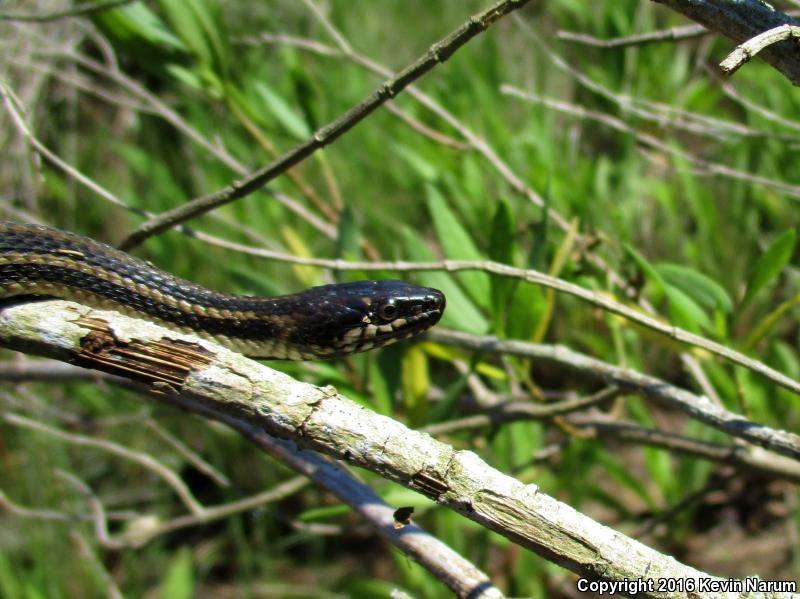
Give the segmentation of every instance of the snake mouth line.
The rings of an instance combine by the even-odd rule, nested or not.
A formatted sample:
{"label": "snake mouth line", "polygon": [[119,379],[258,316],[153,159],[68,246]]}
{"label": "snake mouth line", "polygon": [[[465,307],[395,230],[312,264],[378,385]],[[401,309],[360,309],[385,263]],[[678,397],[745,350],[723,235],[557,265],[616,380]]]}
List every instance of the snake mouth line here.
{"label": "snake mouth line", "polygon": [[[436,309],[405,318],[397,319],[388,325],[383,325],[376,327],[377,330],[372,339],[382,340],[394,336],[399,338],[403,338],[422,331],[435,325],[441,317],[443,311]],[[391,328],[391,330],[386,329],[387,326]]]}
{"label": "snake mouth line", "polygon": [[337,353],[354,353],[388,345],[413,336],[434,326],[442,316],[443,310],[439,309],[434,309],[396,320],[382,325],[369,324],[365,326],[351,329],[342,336],[343,345],[338,348]]}

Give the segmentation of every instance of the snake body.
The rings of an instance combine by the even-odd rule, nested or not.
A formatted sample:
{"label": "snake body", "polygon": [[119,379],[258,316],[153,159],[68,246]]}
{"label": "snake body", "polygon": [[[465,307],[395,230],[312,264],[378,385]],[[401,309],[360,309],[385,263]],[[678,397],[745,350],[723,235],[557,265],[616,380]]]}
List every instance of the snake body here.
{"label": "snake body", "polygon": [[274,297],[261,297],[220,293],[176,277],[110,246],[82,236],[43,226],[0,221],[0,298],[31,295],[63,298],[96,307],[107,308],[154,321],[174,329],[195,333],[250,356],[273,359],[311,360],[332,358],[383,346],[422,332],[438,322],[445,307],[445,299],[441,291],[393,280],[352,282],[314,287],[299,293]]}

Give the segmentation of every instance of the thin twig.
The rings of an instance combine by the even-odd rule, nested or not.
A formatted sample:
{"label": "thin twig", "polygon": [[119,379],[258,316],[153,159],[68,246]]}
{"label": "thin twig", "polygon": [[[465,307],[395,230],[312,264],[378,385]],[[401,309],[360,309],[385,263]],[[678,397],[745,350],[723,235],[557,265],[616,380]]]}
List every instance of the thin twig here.
{"label": "thin twig", "polygon": [[670,42],[688,39],[712,33],[701,25],[694,24],[674,27],[666,29],[611,38],[599,38],[583,33],[561,30],[557,32],[558,39],[570,42],[604,48],[613,48],[633,46],[666,41]]}
{"label": "thin twig", "polygon": [[[5,100],[4,104],[18,130],[34,149],[51,164],[62,171],[67,175],[97,194],[101,198],[115,206],[132,213],[150,217],[155,215],[151,212],[129,205],[110,191],[76,169],[47,148],[33,133],[27,125],[14,100],[14,94],[0,82],[0,96]],[[331,239],[335,238],[337,232],[333,226],[320,220],[292,198],[280,192],[272,192],[268,190],[264,190],[285,206],[300,216],[319,231]],[[234,222],[222,215],[215,213],[210,216],[230,226],[235,230],[260,243],[266,243],[262,236],[247,226]],[[194,236],[193,232],[189,227],[181,226],[179,231],[190,236]]]}
{"label": "thin twig", "polygon": [[181,529],[205,524],[260,507],[266,504],[279,501],[294,494],[308,485],[310,481],[305,477],[294,477],[260,493],[224,504],[204,508],[200,514],[188,514],[164,521],[143,522],[141,526],[131,526],[121,535],[113,539],[115,544],[137,548],[143,546],[159,536]]}
{"label": "thin twig", "polygon": [[214,481],[220,487],[227,488],[231,486],[230,479],[210,464],[194,451],[187,446],[150,417],[145,422],[145,426],[152,431],[200,472],[201,472]]}
{"label": "thin twig", "polygon": [[[60,54],[93,72],[108,78],[133,94],[150,106],[153,111],[199,146],[203,148],[240,176],[246,175],[247,167],[232,155],[218,142],[212,142],[190,124],[164,102],[136,81],[117,70],[107,67],[99,62],[80,54],[72,53],[60,53]],[[261,191],[267,194],[330,239],[335,239],[337,229],[330,223],[324,221],[310,211],[296,200],[284,193],[265,188]],[[255,237],[245,229],[251,239]],[[155,216],[148,212],[147,218]]]}
{"label": "thin twig", "polygon": [[618,131],[632,135],[642,144],[674,157],[685,160],[708,173],[770,188],[794,197],[800,197],[800,186],[739,170],[723,164],[713,162],[696,156],[667,144],[656,136],[638,131],[620,119],[607,113],[589,110],[581,106],[545,97],[505,84],[500,87],[502,93],[527,101],[536,103],[561,112],[602,123]]}
{"label": "thin twig", "polygon": [[[521,179],[491,146],[488,142],[470,129],[443,106],[415,85],[411,84],[404,90],[407,94],[454,129],[466,142],[469,148],[473,149],[484,157],[487,161],[503,178],[515,192],[526,198],[537,207],[544,208],[545,200]],[[265,33],[259,35],[255,40],[270,43],[283,43],[296,46],[326,56],[342,56],[349,59],[358,65],[382,77],[392,77],[396,75],[393,71],[367,56],[358,53],[352,50],[350,44],[338,49],[313,40]],[[550,220],[563,230],[568,230],[569,224],[565,218],[551,207],[548,207]],[[322,20],[327,29],[332,27],[328,20]],[[341,32],[336,38],[342,38]]]}
{"label": "thin twig", "polygon": [[761,104],[748,98],[743,95],[733,86],[731,82],[720,77],[719,74],[706,67],[708,72],[716,75],[715,79],[719,84],[722,90],[725,95],[738,103],[746,109],[754,112],[765,119],[775,123],[784,128],[800,131],[800,122],[786,118],[786,117],[766,108]]}
{"label": "thin twig", "polygon": [[632,114],[639,118],[656,124],[660,127],[670,127],[701,135],[719,137],[721,133],[749,137],[775,137],[780,135],[774,132],[757,130],[743,124],[681,109],[673,105],[651,100],[633,97],[629,95],[617,93],[583,73],[550,47],[525,20],[515,17],[514,21],[528,37],[534,41],[538,47],[558,69],[570,76],[583,87],[617,105],[622,112]]}
{"label": "thin twig", "polygon": [[620,393],[618,388],[612,386],[590,395],[546,404],[538,404],[527,401],[511,401],[500,403],[483,413],[425,426],[419,430],[433,435],[443,435],[490,426],[497,426],[505,423],[526,420],[544,420],[583,409],[611,399]]}
{"label": "thin twig", "polygon": [[388,111],[395,115],[412,129],[421,135],[430,139],[439,144],[459,150],[464,151],[472,149],[471,144],[459,141],[426,125],[401,109],[395,101],[388,101],[385,105]]}
{"label": "thin twig", "polygon": [[111,441],[94,438],[66,432],[37,421],[12,413],[0,414],[0,419],[9,424],[19,427],[40,432],[72,444],[103,450],[116,456],[136,463],[155,474],[170,486],[180,498],[186,507],[194,514],[201,514],[204,509],[181,478],[173,471],[150,455],[134,451]]}
{"label": "thin twig", "polygon": [[473,16],[460,27],[432,46],[425,54],[394,77],[386,81],[364,100],[318,131],[310,138],[276,160],[243,179],[217,192],[198,198],[147,221],[141,225],[124,240],[120,247],[125,250],[134,247],[149,237],[202,214],[243,197],[258,189],[319,149],[331,143],[405,88],[410,83],[445,61],[462,46],[506,14],[527,4],[531,0],[502,0],[488,9]]}
{"label": "thin twig", "polygon": [[29,129],[18,107],[19,103],[12,91],[0,80],[0,96],[17,129],[21,132],[38,154],[44,157],[50,162],[90,189],[105,200],[128,211],[144,214],[142,210],[129,206],[85,175],[67,163],[51,151],[38,140]]}
{"label": "thin twig", "polygon": [[104,548],[117,550],[124,547],[111,538],[108,528],[108,521],[105,508],[89,485],[78,477],[73,474],[58,468],[56,474],[77,489],[88,503],[94,525],[95,535],[98,541]]}
{"label": "thin twig", "polygon": [[702,488],[691,492],[666,510],[648,519],[635,533],[637,538],[648,535],[659,526],[667,523],[672,520],[679,514],[686,511],[690,506],[698,502],[711,493],[720,489],[724,483],[732,479],[737,473],[726,473],[726,475],[720,478],[711,477]]}
{"label": "thin twig", "polygon": [[752,445],[721,444],[692,438],[672,432],[649,428],[630,422],[626,422],[594,414],[577,414],[568,417],[569,424],[584,430],[589,430],[598,435],[638,445],[645,445],[662,448],[671,453],[678,453],[735,466],[737,470],[745,468],[773,478],[785,479],[800,484],[800,466],[799,462]]}
{"label": "thin twig", "polygon": [[694,394],[658,378],[630,369],[610,364],[562,346],[527,343],[522,341],[501,340],[494,337],[473,335],[441,329],[436,329],[426,334],[428,339],[435,342],[478,351],[516,355],[557,363],[573,370],[588,374],[610,384],[616,385],[625,390],[631,390],[669,407],[682,411],[691,417],[730,435],[747,441],[796,460],[800,460],[800,436],[793,433],[760,425],[711,402],[708,398]]}
{"label": "thin twig", "polygon": [[37,509],[21,506],[11,501],[4,492],[0,489],[0,509],[4,510],[18,517],[27,519],[51,521],[72,522],[80,519],[82,517],[55,510],[43,509]]}

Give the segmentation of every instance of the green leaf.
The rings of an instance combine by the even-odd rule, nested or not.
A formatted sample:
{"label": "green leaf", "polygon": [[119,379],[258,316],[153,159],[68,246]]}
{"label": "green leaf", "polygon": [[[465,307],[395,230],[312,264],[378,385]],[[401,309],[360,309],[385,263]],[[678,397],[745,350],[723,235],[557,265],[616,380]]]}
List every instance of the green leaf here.
{"label": "green leaf", "polygon": [[743,346],[745,350],[751,350],[763,339],[784,316],[788,311],[796,306],[800,301],[800,294],[795,294],[795,296],[783,302],[776,308],[764,317],[760,319],[756,325],[752,329]]}
{"label": "green leaf", "polygon": [[160,596],[164,599],[190,599],[194,593],[194,579],[191,552],[186,548],[182,548],[177,553],[170,563],[164,580],[160,586]]}
{"label": "green leaf", "polygon": [[298,519],[302,522],[310,522],[324,520],[328,520],[341,517],[351,512],[350,508],[347,504],[341,503],[322,507],[316,507],[305,510],[299,514]]}
{"label": "green leaf", "polygon": [[674,459],[669,452],[664,451],[660,448],[646,447],[644,453],[645,463],[651,479],[657,486],[664,496],[670,496],[670,492],[676,488],[683,488],[682,481],[676,480]]}
{"label": "green leaf", "polygon": [[747,305],[758,292],[775,279],[791,258],[795,246],[796,236],[794,229],[789,229],[774,239],[767,249],[757,262],[753,273],[748,283],[746,293],[742,301],[741,307]]}
{"label": "green leaf", "polygon": [[422,156],[416,151],[407,146],[399,144],[393,144],[391,147],[401,160],[407,164],[417,175],[420,178],[425,181],[434,181],[438,176],[439,171],[438,167]]}
{"label": "green leaf", "polygon": [[184,52],[188,49],[179,38],[172,33],[161,19],[142,2],[134,2],[115,9],[93,13],[92,18],[101,29],[110,37],[124,44],[131,44],[136,38],[140,42],[146,42],[151,45]]}
{"label": "green leaf", "polygon": [[10,599],[18,599],[22,596],[21,585],[19,579],[19,571],[13,567],[6,554],[0,552],[0,596]]}
{"label": "green leaf", "polygon": [[545,291],[541,287],[527,283],[520,282],[514,291],[508,312],[507,335],[510,338],[527,340],[531,338],[540,320],[544,317],[547,307],[547,303]]}
{"label": "green leaf", "polygon": [[417,345],[413,345],[405,352],[401,364],[401,384],[403,392],[403,401],[406,413],[412,425],[417,425],[425,422],[429,408],[428,394],[430,387],[430,379],[428,365],[428,358],[424,351]]}
{"label": "green leaf", "polygon": [[509,202],[503,199],[499,201],[492,221],[488,254],[491,259],[495,261],[507,264],[512,264],[515,235],[515,224],[514,219]]}
{"label": "green leaf", "polygon": [[605,452],[597,452],[598,463],[604,468],[605,472],[611,479],[616,481],[619,487],[628,489],[640,497],[645,503],[653,509],[655,509],[656,505],[648,489],[632,471],[628,465],[624,465],[618,461],[616,457],[612,456]]}
{"label": "green leaf", "polygon": [[262,81],[259,81],[254,84],[255,90],[270,112],[284,129],[290,134],[299,140],[307,139],[310,135],[310,131],[306,123],[303,119],[284,98],[275,92],[272,88]]}
{"label": "green leaf", "polygon": [[200,63],[213,73],[215,79],[228,80],[230,57],[226,41],[226,35],[221,26],[224,22],[219,6],[215,0],[160,0],[159,3],[173,29],[191,50]]}
{"label": "green leaf", "polygon": [[[354,213],[348,204],[346,205],[340,216],[337,233],[336,244],[336,258],[346,260],[357,261],[362,258],[360,243],[361,237],[360,227]],[[352,281],[363,279],[364,275],[362,271],[336,271],[336,278],[340,281]]]}
{"label": "green leaf", "polygon": [[547,248],[548,237],[550,216],[550,203],[551,197],[548,192],[544,197],[544,204],[541,217],[535,225],[533,233],[533,243],[529,254],[528,267],[540,270],[544,267]]}
{"label": "green leaf", "polygon": [[[551,276],[558,277],[572,252],[572,250],[578,230],[578,219],[573,219],[563,241],[558,248],[554,257],[548,273]],[[556,300],[556,295],[554,289],[547,289],[545,293],[545,308],[530,341],[538,343],[544,339],[548,330],[554,309]]]}
{"label": "green leaf", "polygon": [[[439,289],[446,295],[447,306],[441,321],[444,326],[467,332],[478,334],[485,334],[488,329],[488,322],[449,274],[442,272],[430,271],[419,273],[418,278],[422,284]],[[403,226],[403,235],[406,248],[409,256],[412,260],[421,262],[433,260],[433,255],[422,240],[409,228]]]}
{"label": "green leaf", "polygon": [[[428,205],[438,237],[447,258],[457,260],[483,260],[484,258],[473,242],[471,237],[466,230],[460,223],[455,213],[450,209],[441,193],[433,185],[426,185]],[[473,301],[482,308],[489,309],[490,305],[490,283],[488,275],[484,272],[475,271],[457,273],[456,278],[462,285]]]}
{"label": "green leaf", "polygon": [[625,251],[636,263],[647,279],[661,291],[663,292],[666,286],[666,282],[657,270],[653,267],[651,263],[635,249],[630,245],[624,242],[623,247]]}
{"label": "green leaf", "polygon": [[723,287],[715,281],[704,274],[685,266],[669,263],[659,263],[654,268],[668,285],[678,288],[702,306],[711,309],[718,309],[729,313],[732,309],[732,300]]}
{"label": "green leaf", "polygon": [[707,315],[697,303],[690,297],[678,288],[667,284],[664,287],[664,291],[669,301],[670,320],[675,324],[696,333],[700,328],[711,329],[711,323]]}
{"label": "green leaf", "polygon": [[[513,252],[515,240],[515,222],[509,203],[502,199],[498,204],[492,221],[488,254],[492,260],[509,265],[513,264]],[[491,285],[491,300],[493,323],[492,330],[502,335],[505,331],[506,316],[512,296],[520,281],[511,278],[494,275],[490,277]]]}
{"label": "green leaf", "polygon": [[369,386],[371,390],[370,400],[373,408],[377,413],[388,415],[392,415],[392,400],[391,385],[380,366],[378,360],[370,360],[368,367]]}
{"label": "green leaf", "polygon": [[[468,378],[473,371],[471,367],[468,372],[464,372],[444,388],[444,395],[440,400],[433,404],[429,412],[428,418],[428,422],[440,422],[446,420],[456,411],[468,382]],[[477,353],[473,359],[473,365],[477,357]]]}
{"label": "green leaf", "polygon": [[797,351],[792,345],[788,344],[781,340],[776,340],[772,346],[772,352],[774,355],[780,371],[793,378],[800,376],[800,362],[798,359]]}
{"label": "green leaf", "polygon": [[196,69],[186,68],[178,64],[170,64],[165,67],[167,72],[177,80],[193,90],[203,90],[203,79]]}
{"label": "green leaf", "polygon": [[386,485],[379,488],[379,493],[382,499],[391,506],[412,506],[416,508],[423,508],[428,509],[437,507],[436,503],[430,499],[410,489],[396,485]]}

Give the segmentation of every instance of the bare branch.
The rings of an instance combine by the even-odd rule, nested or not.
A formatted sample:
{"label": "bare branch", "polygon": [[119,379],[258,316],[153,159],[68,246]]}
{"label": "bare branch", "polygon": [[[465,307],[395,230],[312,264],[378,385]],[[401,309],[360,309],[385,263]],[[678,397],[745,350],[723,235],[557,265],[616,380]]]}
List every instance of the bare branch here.
{"label": "bare branch", "polygon": [[202,512],[197,514],[189,514],[163,521],[156,519],[142,518],[140,525],[133,524],[121,535],[114,538],[113,543],[119,546],[141,547],[159,536],[178,530],[211,522],[282,500],[308,485],[308,479],[304,477],[295,477],[257,494],[224,504],[204,508]]}
{"label": "bare branch", "polygon": [[739,469],[746,469],[769,477],[788,480],[795,483],[800,483],[800,462],[751,445],[722,444],[690,438],[673,432],[649,428],[630,422],[626,422],[603,416],[576,414],[567,418],[571,425],[603,437],[608,437],[630,443],[662,448],[672,453],[680,453],[690,456],[732,465]]}
{"label": "bare branch", "polygon": [[[684,130],[696,134],[718,138],[729,135],[752,137],[783,137],[775,132],[755,129],[739,122],[719,118],[705,114],[684,110],[670,104],[632,96],[616,92],[582,72],[550,47],[537,33],[530,24],[519,17],[513,19],[537,45],[558,69],[567,74],[583,87],[615,104],[623,114],[630,114],[647,121],[652,122],[663,128],[667,127]],[[797,139],[795,135],[788,138]]]}
{"label": "bare branch", "polygon": [[[225,402],[208,401],[183,395],[174,395],[154,390],[120,377],[104,375],[105,380],[144,393],[150,393],[156,399],[222,422],[242,434],[262,450],[327,489],[365,518],[376,532],[433,573],[460,597],[472,599],[502,599],[503,595],[490,581],[486,575],[445,544],[413,524],[399,530],[393,526],[393,513],[396,508],[388,505],[370,488],[349,475],[331,461],[307,449],[301,449],[293,441],[275,438],[266,433],[262,423],[250,421],[225,409]],[[79,486],[78,482],[73,483],[81,489],[91,507],[98,539],[106,546],[119,546],[121,540],[109,536],[105,522],[107,517],[102,506],[86,485]],[[76,367],[54,368],[51,363],[30,365],[31,372],[44,373],[52,377],[71,376],[67,371]],[[127,319],[140,333],[151,326],[147,323]],[[158,523],[142,520],[146,530]],[[56,347],[50,346],[49,352],[62,353]],[[234,371],[229,371],[231,376],[238,377]],[[74,330],[74,326],[63,323],[70,329]],[[23,366],[22,371],[28,371],[28,366]],[[18,368],[15,377],[21,374]],[[310,387],[302,384],[301,389]],[[240,395],[235,392],[232,398]],[[283,394],[279,388],[276,393]]]}
{"label": "bare branch", "polygon": [[67,173],[73,178],[90,189],[105,200],[126,210],[142,214],[145,212],[128,205],[63,160],[41,143],[32,133],[26,123],[20,110],[19,103],[9,88],[0,81],[0,97],[14,124],[35,150],[58,168]]}
{"label": "bare branch", "polygon": [[51,521],[70,522],[80,519],[78,516],[55,510],[43,509],[35,509],[21,506],[11,501],[4,492],[0,489],[0,508],[18,517],[28,519]]}
{"label": "bare branch", "polygon": [[276,160],[246,177],[219,191],[196,199],[176,208],[165,212],[141,225],[119,246],[123,249],[131,249],[149,237],[164,231],[176,225],[243,197],[256,190],[315,152],[334,141],[415,80],[446,60],[462,46],[506,14],[527,4],[531,0],[502,0],[489,8],[471,17],[463,25],[435,44],[422,56],[395,76],[386,81],[361,102],[330,123],[319,130],[309,139]]}
{"label": "bare branch", "polygon": [[696,395],[660,379],[626,368],[610,364],[561,346],[546,345],[478,336],[447,330],[439,329],[426,333],[428,340],[473,350],[524,356],[557,363],[600,379],[609,384],[618,386],[624,390],[631,390],[674,409],[679,410],[700,421],[729,434],[796,460],[800,460],[800,436],[790,432],[772,428],[752,422],[715,404],[705,397]]}
{"label": "bare branch", "polygon": [[[599,435],[612,437],[623,441],[654,446],[704,459],[711,460],[757,471],[766,476],[800,482],[800,463],[753,445],[723,445],[690,438],[665,431],[644,428],[638,425],[595,415],[591,416],[578,415],[569,417],[570,425],[587,429]],[[620,391],[614,387],[589,396],[574,398],[547,404],[533,404],[528,401],[501,401],[495,397],[484,413],[426,426],[419,430],[434,435],[446,435],[481,427],[498,425],[518,420],[545,420],[585,408],[605,401]],[[104,381],[119,385],[121,379],[59,362],[48,360],[25,360],[18,362],[0,362],[0,380],[57,382],[64,380]],[[563,354],[557,346],[533,345],[537,358],[551,357],[559,364],[600,379],[606,376],[596,366],[602,362],[565,362],[571,354]],[[609,372],[620,367],[604,363]],[[67,515],[57,513],[56,519],[69,519]],[[6,501],[0,494],[0,507]],[[449,340],[436,340],[449,345]],[[461,347],[460,340],[452,344]],[[497,352],[505,350],[501,345]]]}
{"label": "bare branch", "polygon": [[[671,8],[711,30],[721,34],[739,44],[744,42],[765,31],[784,25],[796,26],[800,24],[788,15],[773,8],[768,3],[758,0],[723,1],[719,0],[653,0]],[[795,85],[800,85],[800,46],[789,41],[783,41],[766,48],[760,56],[785,76]]]}
{"label": "bare branch", "polygon": [[529,401],[508,401],[497,404],[484,413],[425,426],[421,430],[432,435],[441,435],[490,426],[497,426],[505,423],[526,420],[543,420],[583,409],[614,398],[621,393],[617,387],[612,386],[591,395],[547,404],[536,404]]}

